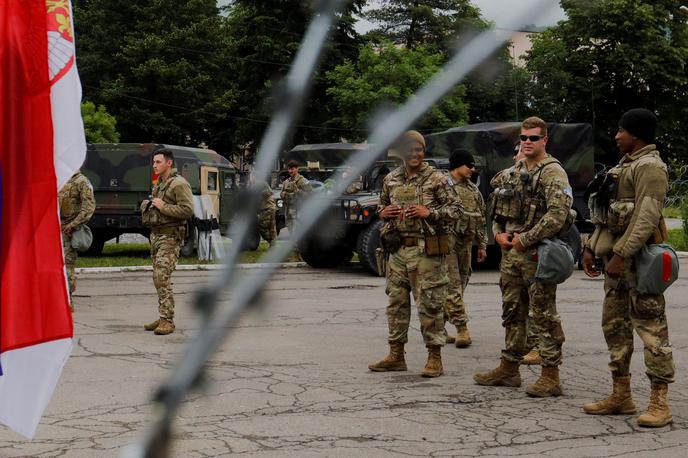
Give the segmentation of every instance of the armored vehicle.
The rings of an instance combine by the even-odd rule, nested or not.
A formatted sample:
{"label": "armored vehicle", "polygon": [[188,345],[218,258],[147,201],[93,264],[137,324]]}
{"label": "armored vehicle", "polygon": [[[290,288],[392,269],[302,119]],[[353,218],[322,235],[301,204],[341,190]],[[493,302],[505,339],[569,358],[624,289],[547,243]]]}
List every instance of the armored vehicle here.
{"label": "armored vehicle", "polygon": [[[228,227],[233,211],[233,202],[239,190],[239,179],[236,168],[225,158],[212,150],[179,146],[148,143],[122,143],[118,144],[88,144],[86,159],[81,169],[93,185],[96,203],[96,210],[89,224],[94,235],[90,254],[100,254],[106,241],[126,233],[137,233],[148,237],[149,229],[142,224],[139,207],[141,200],[148,199],[157,176],[152,171],[152,153],[164,147],[173,151],[175,158],[175,168],[190,183],[194,196],[207,196],[219,221],[219,226],[223,234]],[[184,256],[192,255],[194,246],[195,226],[191,224],[187,242],[181,251]],[[257,231],[252,231],[247,249],[256,249],[260,239]]]}
{"label": "armored vehicle", "polygon": [[[331,210],[308,236],[299,242],[301,256],[312,267],[334,267],[351,259],[353,252],[357,252],[360,263],[372,273],[379,275],[375,259],[375,251],[380,245],[379,231],[382,224],[376,213],[383,177],[397,166],[398,162],[389,158],[378,160],[361,178],[363,186],[361,192],[341,196],[334,200]],[[498,172],[513,165],[514,147],[517,143],[521,124],[517,122],[503,123],[485,123],[465,126],[426,136],[427,146],[426,161],[435,168],[448,170],[448,158],[452,150],[460,147],[471,151],[475,158],[477,171],[473,178],[486,199],[492,191],[489,183],[492,177]],[[574,207],[578,215],[576,226],[581,232],[591,232],[588,207],[583,197],[587,184],[594,176],[594,158],[591,126],[587,124],[559,124],[549,124],[547,151],[561,161],[568,174],[574,194]],[[494,241],[488,224],[490,258],[493,262],[498,260],[500,252]],[[319,149],[320,156],[327,156],[328,149]],[[312,152],[316,145],[302,145]],[[341,161],[339,167],[343,162],[342,153],[337,153]],[[340,148],[346,144],[335,144]]]}

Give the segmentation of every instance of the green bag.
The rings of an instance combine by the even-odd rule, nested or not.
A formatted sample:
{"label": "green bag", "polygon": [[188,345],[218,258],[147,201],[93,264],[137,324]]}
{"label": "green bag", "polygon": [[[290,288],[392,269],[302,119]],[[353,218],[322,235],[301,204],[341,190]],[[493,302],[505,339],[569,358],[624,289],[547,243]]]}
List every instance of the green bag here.
{"label": "green bag", "polygon": [[76,230],[72,232],[70,243],[71,245],[76,251],[81,252],[87,251],[90,247],[93,239],[92,232],[88,226],[84,224]]}
{"label": "green bag", "polygon": [[678,278],[679,264],[677,255],[673,247],[667,244],[653,244],[651,245],[644,245],[635,255],[637,278],[637,283],[636,290],[642,294],[661,294]]}
{"label": "green bag", "polygon": [[568,244],[562,240],[557,238],[543,239],[537,249],[537,269],[534,279],[538,282],[546,284],[560,284],[570,277],[574,269],[574,257]]}

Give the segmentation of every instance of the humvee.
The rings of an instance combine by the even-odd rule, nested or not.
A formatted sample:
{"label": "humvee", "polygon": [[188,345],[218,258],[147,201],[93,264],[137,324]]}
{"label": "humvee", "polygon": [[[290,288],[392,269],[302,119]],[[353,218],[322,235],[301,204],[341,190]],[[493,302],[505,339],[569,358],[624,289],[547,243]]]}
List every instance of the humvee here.
{"label": "humvee", "polygon": [[[223,234],[227,230],[233,211],[234,200],[239,190],[239,177],[236,168],[225,158],[212,150],[208,149],[149,143],[121,143],[117,144],[89,144],[85,161],[81,169],[93,185],[96,203],[95,213],[88,224],[93,233],[93,242],[89,254],[100,254],[106,241],[126,233],[135,233],[149,236],[150,230],[142,224],[139,206],[141,201],[149,198],[155,177],[152,167],[152,152],[164,147],[171,150],[175,157],[175,168],[189,183],[195,196],[209,196]],[[190,257],[194,248],[194,226],[190,225],[190,233],[181,254]],[[252,232],[246,245],[246,249],[256,249],[260,240],[257,230]]]}
{"label": "humvee", "polygon": [[[380,245],[379,231],[382,224],[376,213],[383,177],[397,166],[399,162],[381,157],[363,175],[363,190],[357,194],[340,196],[334,200],[331,210],[299,244],[300,253],[304,260],[313,267],[335,267],[350,259],[355,251],[361,264],[373,274],[382,275],[377,270],[375,251]],[[517,122],[502,123],[485,123],[465,126],[426,136],[426,161],[435,168],[449,170],[448,157],[453,149],[460,147],[471,151],[476,161],[476,172],[473,179],[486,199],[492,191],[489,183],[492,177],[498,172],[513,165],[514,146],[517,142],[521,124]],[[547,151],[561,161],[568,174],[574,196],[573,206],[577,213],[576,226],[580,232],[591,233],[592,226],[589,221],[589,210],[583,196],[587,185],[594,175],[594,156],[592,142],[592,127],[588,124],[563,124],[549,123]],[[496,246],[488,224],[490,258],[494,261],[499,258],[500,252]],[[329,151],[322,148],[319,152],[324,157]]]}

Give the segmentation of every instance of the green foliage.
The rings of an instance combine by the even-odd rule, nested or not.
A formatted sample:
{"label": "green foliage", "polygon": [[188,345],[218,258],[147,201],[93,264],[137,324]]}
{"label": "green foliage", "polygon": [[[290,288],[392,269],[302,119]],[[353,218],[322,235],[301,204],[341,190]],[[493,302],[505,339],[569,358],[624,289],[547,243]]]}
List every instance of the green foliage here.
{"label": "green foliage", "polygon": [[678,2],[671,0],[645,2],[638,0],[601,0],[594,2],[585,2],[578,0],[562,0],[561,4],[569,18],[534,38],[533,47],[527,58],[527,67],[534,77],[530,100],[533,110],[544,118],[561,122],[589,122],[594,125],[597,144],[610,155],[609,162],[615,162],[616,148],[613,139],[621,114],[630,108],[645,107],[656,112],[660,119],[658,143],[663,152],[670,157],[688,158],[688,148],[683,135],[683,122],[688,116],[688,106],[685,102],[688,89],[688,27],[684,16],[678,13]]}
{"label": "green foliage", "polygon": [[484,26],[484,22],[481,20],[479,10],[467,0],[432,0],[428,1],[406,0],[384,0],[377,2],[380,6],[366,12],[365,17],[381,26],[370,34],[370,38],[383,37],[411,49],[423,45],[430,45],[444,51],[450,47],[453,40],[458,39],[459,31]]}
{"label": "green foliage", "polygon": [[[387,43],[378,48],[369,45],[362,47],[357,59],[353,61],[348,60],[325,75],[331,84],[328,92],[332,97],[339,114],[332,122],[350,129],[363,130],[374,111],[382,104],[398,105],[404,102],[410,97],[441,68],[444,56],[440,53],[434,52],[423,46],[412,49],[400,48],[391,43]],[[467,107],[463,100],[465,90],[464,86],[459,86],[429,111],[417,124],[417,128],[426,131],[441,130],[463,124],[467,121]],[[359,134],[356,139],[363,139]]]}
{"label": "green foliage", "polygon": [[683,230],[685,229],[672,229],[668,231],[669,238],[668,242],[675,250],[680,251],[688,251],[688,233]]}
{"label": "green foliage", "polygon": [[96,106],[93,102],[86,101],[81,104],[81,112],[84,124],[86,139],[88,143],[115,143],[119,142],[119,134],[116,128],[116,119],[108,113],[103,105]]}

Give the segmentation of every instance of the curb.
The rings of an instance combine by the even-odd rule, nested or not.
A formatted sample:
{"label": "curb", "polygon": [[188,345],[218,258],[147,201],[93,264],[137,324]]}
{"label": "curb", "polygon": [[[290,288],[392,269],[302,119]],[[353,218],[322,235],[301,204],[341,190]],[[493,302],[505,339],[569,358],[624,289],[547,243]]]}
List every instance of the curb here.
{"label": "curb", "polygon": [[[79,268],[75,269],[75,273],[115,273],[138,272],[149,272],[153,270],[152,266],[124,266],[120,267],[109,267]],[[177,265],[176,270],[179,271],[218,271],[224,268],[224,264],[186,264],[184,265]],[[309,267],[305,262],[285,262],[278,264],[278,269],[298,268]],[[251,264],[238,264],[237,267],[244,270],[261,269],[274,264],[262,263],[253,263]]]}
{"label": "curb", "polygon": [[681,259],[688,258],[688,252],[686,251],[678,251],[676,252],[679,259]]}

